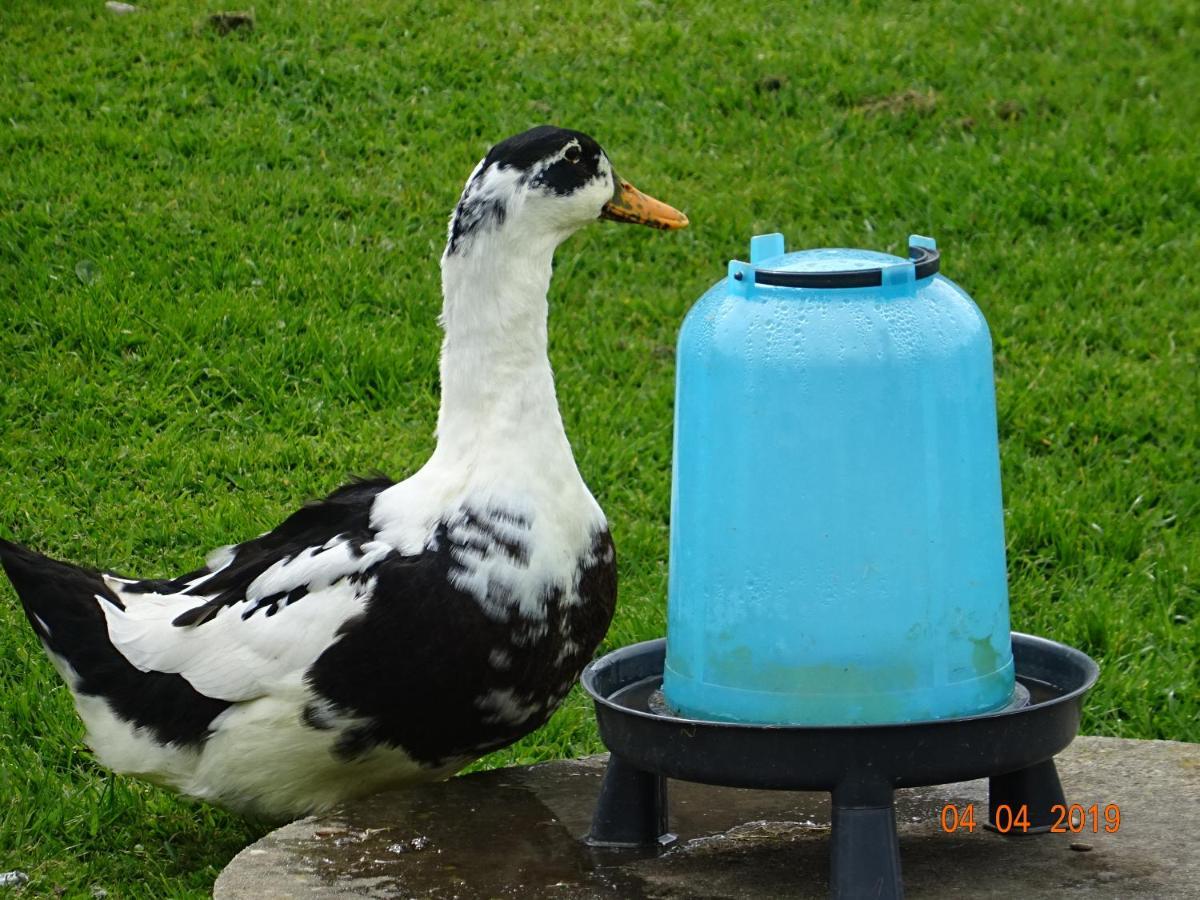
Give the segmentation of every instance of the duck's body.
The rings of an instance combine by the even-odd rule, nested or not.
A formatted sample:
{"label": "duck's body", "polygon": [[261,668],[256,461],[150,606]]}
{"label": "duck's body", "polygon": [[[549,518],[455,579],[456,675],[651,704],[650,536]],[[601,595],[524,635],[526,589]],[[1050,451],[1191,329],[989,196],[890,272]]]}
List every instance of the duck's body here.
{"label": "duck's body", "polygon": [[[205,568],[174,579],[134,580],[56,562],[2,540],[0,555],[38,636],[71,689],[96,755],[106,765],[243,812],[275,819],[305,813],[390,786],[442,777],[541,726],[569,690],[607,629],[616,599],[615,557],[605,518],[580,476],[563,429],[546,352],[546,295],[556,245],[620,194],[606,157],[586,136],[557,129],[538,129],[497,145],[472,176],[456,211],[443,264],[442,402],[436,451],[423,469],[399,484],[381,478],[348,484],[256,539],[213,552]],[[579,164],[571,147],[593,154],[591,169],[564,186],[563,163]]]}
{"label": "duck's body", "polygon": [[541,726],[566,693],[608,627],[616,586],[613,547],[601,515],[571,523],[579,542],[542,541],[554,531],[553,512],[521,495],[511,506],[468,491],[429,530],[423,547],[410,554],[383,540],[370,515],[406,486],[381,479],[349,485],[297,513],[269,534],[219,554],[212,567],[169,581],[135,581],[92,573],[7,546],[2,556],[36,631],[73,693],[91,745],[103,765],[245,813],[275,818],[324,808],[342,799],[413,781],[442,777]]}

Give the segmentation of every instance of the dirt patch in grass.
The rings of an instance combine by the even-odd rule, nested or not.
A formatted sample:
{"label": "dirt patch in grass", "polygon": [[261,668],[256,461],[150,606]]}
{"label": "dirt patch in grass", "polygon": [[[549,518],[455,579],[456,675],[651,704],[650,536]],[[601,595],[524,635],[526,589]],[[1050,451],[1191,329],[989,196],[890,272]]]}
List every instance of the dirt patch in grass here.
{"label": "dirt patch in grass", "polygon": [[923,116],[933,113],[937,107],[938,99],[936,92],[932,89],[922,89],[911,88],[894,94],[868,99],[859,104],[858,108],[869,115],[880,115],[885,114],[896,116],[911,113]]}

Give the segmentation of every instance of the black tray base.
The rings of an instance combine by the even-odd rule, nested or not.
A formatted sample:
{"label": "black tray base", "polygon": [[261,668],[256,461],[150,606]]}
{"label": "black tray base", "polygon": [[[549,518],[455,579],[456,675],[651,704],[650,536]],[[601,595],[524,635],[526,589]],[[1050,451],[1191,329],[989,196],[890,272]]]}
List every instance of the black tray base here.
{"label": "black tray base", "polygon": [[1041,638],[1014,633],[1012,642],[1017,679],[1031,692],[1030,705],[976,716],[897,725],[831,726],[761,726],[687,719],[653,711],[647,702],[661,685],[666,643],[660,639],[623,648],[588,665],[581,682],[595,703],[601,736],[611,753],[588,840],[593,846],[642,848],[669,843],[667,778],[746,788],[831,791],[833,805],[831,897],[902,898],[903,889],[893,807],[894,789],[990,777],[989,822],[995,825],[997,810],[1005,804],[1004,825],[1021,809],[1029,818],[1028,830],[1012,829],[1007,833],[1036,833],[1047,830],[1057,818],[1051,807],[1065,801],[1052,757],[1070,744],[1078,730],[1084,696],[1099,676],[1097,664],[1078,650]]}

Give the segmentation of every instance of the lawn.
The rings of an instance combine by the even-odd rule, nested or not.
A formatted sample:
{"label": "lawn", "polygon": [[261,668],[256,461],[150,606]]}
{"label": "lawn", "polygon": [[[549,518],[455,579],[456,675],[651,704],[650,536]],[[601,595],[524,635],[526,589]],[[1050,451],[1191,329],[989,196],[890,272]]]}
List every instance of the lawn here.
{"label": "lawn", "polygon": [[[973,294],[993,328],[1014,627],[1076,644],[1100,660],[1104,676],[1087,704],[1086,733],[1200,741],[1200,289],[1195,268],[1200,249],[1200,8],[1177,2],[846,4],[688,4],[299,2],[258,6],[255,29],[221,36],[203,25],[202,4],[147,0],[138,14],[114,16],[101,3],[7,1],[0,9],[0,364],[0,534],[63,557],[149,576],[194,568],[207,548],[253,536],[352,473],[411,473],[430,453],[436,408],[440,253],[447,215],[474,163],[494,140],[546,120],[593,133],[632,182],[688,212],[693,227],[674,235],[603,225],[585,231],[559,250],[549,336],[563,414],[582,472],[609,515],[619,552],[622,600],[606,649],[664,632],[674,337],[685,311],[757,232],[783,230],[791,246],[842,245],[899,250],[910,231],[937,236],[946,273]],[[204,897],[221,866],[262,828],[102,770],[90,759],[69,699],[3,582],[0,602],[0,870],[23,869],[32,881],[12,895]],[[525,762],[600,750],[590,709],[577,691],[547,727],[484,764]]]}

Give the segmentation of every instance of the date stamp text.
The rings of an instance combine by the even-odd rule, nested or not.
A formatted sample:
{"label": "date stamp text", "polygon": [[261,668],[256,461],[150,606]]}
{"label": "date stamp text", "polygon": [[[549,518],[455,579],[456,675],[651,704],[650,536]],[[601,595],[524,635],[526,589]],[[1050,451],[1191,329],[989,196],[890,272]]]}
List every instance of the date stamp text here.
{"label": "date stamp text", "polygon": [[[1085,806],[1078,804],[1057,804],[1051,807],[1051,813],[1057,819],[1048,830],[1052,833],[1117,833],[1120,827],[1121,817],[1119,806],[1115,804]],[[943,832],[950,833],[965,831],[973,834],[977,827],[975,805],[971,803],[961,807],[949,803],[942,808],[940,822]],[[1028,808],[1023,804],[1013,808],[1005,803],[995,808],[994,820],[990,823],[998,833],[1027,832],[1030,827]]]}

